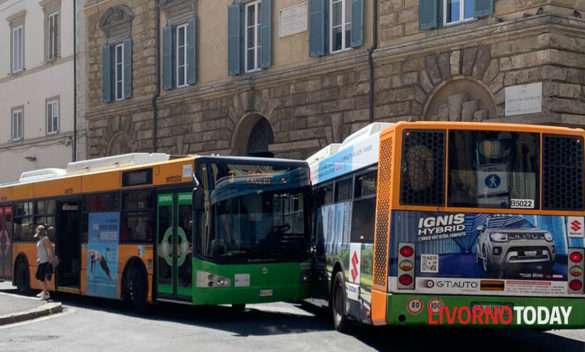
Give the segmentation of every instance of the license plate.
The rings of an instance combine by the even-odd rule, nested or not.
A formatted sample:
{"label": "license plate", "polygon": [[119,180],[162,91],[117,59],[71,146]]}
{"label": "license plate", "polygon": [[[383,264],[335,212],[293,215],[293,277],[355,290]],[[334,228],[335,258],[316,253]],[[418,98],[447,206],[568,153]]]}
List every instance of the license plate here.
{"label": "license plate", "polygon": [[525,252],[525,256],[535,256],[537,255],[537,251],[525,251],[524,254]]}

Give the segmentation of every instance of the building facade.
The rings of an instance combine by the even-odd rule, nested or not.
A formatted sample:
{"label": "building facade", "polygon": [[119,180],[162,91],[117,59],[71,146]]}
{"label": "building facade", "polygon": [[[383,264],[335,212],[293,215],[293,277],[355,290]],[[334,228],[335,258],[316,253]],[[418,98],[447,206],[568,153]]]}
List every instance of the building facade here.
{"label": "building facade", "polygon": [[[74,26],[73,2],[58,0],[27,1],[23,0],[0,0],[0,35],[4,50],[0,51],[0,133],[0,164],[4,166],[0,171],[0,182],[15,181],[23,171],[52,167],[62,167],[73,158],[74,128],[74,48],[73,41]],[[83,146],[78,144],[79,156],[85,157]]]}
{"label": "building facade", "polygon": [[148,1],[126,0],[89,0],[84,9],[87,61],[84,72],[87,83],[85,113],[88,125],[88,148],[91,157],[138,151],[156,151],[174,154],[211,153],[304,158],[329,143],[337,142],[372,121],[429,120],[522,122],[582,126],[585,116],[585,60],[582,42],[585,38],[585,3],[577,1],[543,0],[235,0],[166,0]]}

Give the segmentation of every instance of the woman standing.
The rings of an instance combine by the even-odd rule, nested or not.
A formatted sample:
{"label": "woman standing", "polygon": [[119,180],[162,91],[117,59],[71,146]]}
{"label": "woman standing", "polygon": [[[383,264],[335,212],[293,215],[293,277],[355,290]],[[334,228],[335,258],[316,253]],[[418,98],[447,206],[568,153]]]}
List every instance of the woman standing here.
{"label": "woman standing", "polygon": [[54,257],[53,245],[47,235],[47,231],[44,225],[37,226],[34,238],[38,240],[36,245],[37,251],[37,263],[38,265],[36,275],[35,274],[37,280],[41,281],[42,287],[42,291],[36,296],[43,300],[47,300],[50,298],[49,291],[49,285],[53,272],[52,258]]}

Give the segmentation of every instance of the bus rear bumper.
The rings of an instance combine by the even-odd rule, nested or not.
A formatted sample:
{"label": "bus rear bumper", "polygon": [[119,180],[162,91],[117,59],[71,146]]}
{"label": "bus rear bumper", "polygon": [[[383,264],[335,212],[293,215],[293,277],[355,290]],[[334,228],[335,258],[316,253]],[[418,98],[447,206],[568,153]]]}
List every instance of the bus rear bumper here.
{"label": "bus rear bumper", "polygon": [[444,295],[433,295],[399,294],[391,293],[387,295],[386,320],[388,324],[393,325],[460,326],[490,328],[508,328],[561,329],[585,329],[585,300],[583,296],[567,297],[523,297]]}

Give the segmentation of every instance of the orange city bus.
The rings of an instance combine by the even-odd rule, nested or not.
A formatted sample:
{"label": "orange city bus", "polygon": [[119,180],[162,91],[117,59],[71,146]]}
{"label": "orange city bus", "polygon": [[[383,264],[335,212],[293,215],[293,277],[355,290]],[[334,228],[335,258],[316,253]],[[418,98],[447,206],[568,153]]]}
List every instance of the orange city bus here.
{"label": "orange city bus", "polygon": [[314,191],[314,249],[318,284],[311,301],[330,306],[336,329],[346,329],[350,320],[376,325],[495,325],[546,328],[585,328],[584,260],[585,224],[584,131],[580,129],[518,124],[445,122],[401,122],[396,124],[374,123],[348,137],[343,143],[330,145],[308,159]]}
{"label": "orange city bus", "polygon": [[34,229],[39,224],[46,225],[59,259],[51,284],[53,291],[124,300],[139,308],[150,302],[163,301],[193,304],[231,304],[240,310],[245,304],[278,301],[298,301],[306,296],[310,266],[308,251],[308,196],[311,192],[307,162],[279,159],[211,156],[192,156],[172,157],[166,154],[137,153],[69,163],[66,169],[46,169],[23,173],[18,182],[0,186],[0,278],[11,279],[21,292],[41,288],[34,276],[37,268]]}

